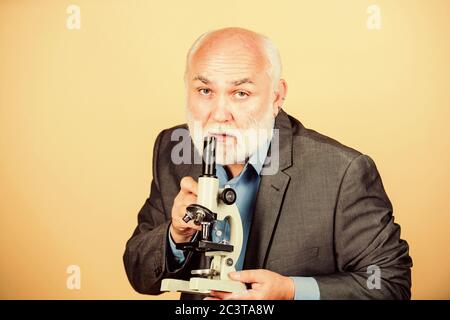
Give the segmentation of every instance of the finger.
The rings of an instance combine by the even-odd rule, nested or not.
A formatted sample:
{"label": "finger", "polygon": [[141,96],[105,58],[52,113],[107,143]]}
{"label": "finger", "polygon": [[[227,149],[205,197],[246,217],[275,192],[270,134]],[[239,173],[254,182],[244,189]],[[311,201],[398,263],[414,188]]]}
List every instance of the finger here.
{"label": "finger", "polygon": [[184,190],[180,190],[180,191],[175,198],[173,204],[175,206],[190,205],[188,204],[196,203],[197,199],[197,195],[194,194],[189,192],[185,192]]}
{"label": "finger", "polygon": [[245,283],[263,282],[267,279],[267,275],[264,271],[266,270],[259,269],[255,269],[253,270],[245,270],[237,272],[230,272],[228,275],[231,279]]}
{"label": "finger", "polygon": [[194,204],[197,202],[197,197],[191,194],[187,195],[188,194],[184,194],[184,195],[179,197],[176,201],[174,201],[172,212],[172,215],[183,218],[186,213],[187,206]]}
{"label": "finger", "polygon": [[175,228],[180,231],[183,232],[187,232],[190,230],[192,230],[192,235],[196,230],[200,231],[201,230],[201,226],[197,225],[192,221],[190,221],[187,223],[181,219],[183,218],[179,216],[172,219],[172,223],[174,227]]}
{"label": "finger", "polygon": [[188,176],[181,178],[180,184],[181,190],[186,193],[190,193],[197,194],[197,183],[192,177]]}
{"label": "finger", "polygon": [[201,226],[200,225],[196,225],[192,220],[187,223],[187,224],[183,221],[182,221],[187,227],[195,230],[200,230],[198,231],[202,230]]}
{"label": "finger", "polygon": [[245,290],[241,292],[237,292],[229,295],[226,300],[258,300],[258,297],[255,290]]}
{"label": "finger", "polygon": [[210,294],[212,297],[217,298],[223,300],[224,300],[228,299],[229,295],[230,297],[232,293],[228,292],[218,291],[211,291]]}
{"label": "finger", "polygon": [[260,288],[264,285],[261,283],[255,283],[257,282],[251,284],[252,289],[257,290],[262,289]]}
{"label": "finger", "polygon": [[190,228],[198,230],[202,229],[201,228],[201,226],[194,223],[194,220],[189,220],[191,221],[185,222],[183,219],[185,215],[186,211],[185,209],[184,211],[180,211],[176,213],[175,217],[171,217],[176,220],[177,227],[178,226],[182,228]]}
{"label": "finger", "polygon": [[222,299],[211,297],[207,297],[203,298],[203,300],[220,300]]}
{"label": "finger", "polygon": [[180,198],[178,202],[179,205],[184,207],[183,210],[184,211],[183,214],[186,210],[186,207],[197,202],[197,196],[191,193],[187,194],[183,194]]}

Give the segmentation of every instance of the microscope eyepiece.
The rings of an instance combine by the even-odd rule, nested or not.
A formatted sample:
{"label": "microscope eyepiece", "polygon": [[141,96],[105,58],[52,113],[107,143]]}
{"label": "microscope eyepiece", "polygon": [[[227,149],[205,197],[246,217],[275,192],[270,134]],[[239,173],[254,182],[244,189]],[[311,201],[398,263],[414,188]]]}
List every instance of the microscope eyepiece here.
{"label": "microscope eyepiece", "polygon": [[208,136],[204,138],[203,154],[202,163],[202,172],[203,172],[202,176],[211,177],[216,177],[216,158],[215,160],[216,154],[216,137],[212,136]]}

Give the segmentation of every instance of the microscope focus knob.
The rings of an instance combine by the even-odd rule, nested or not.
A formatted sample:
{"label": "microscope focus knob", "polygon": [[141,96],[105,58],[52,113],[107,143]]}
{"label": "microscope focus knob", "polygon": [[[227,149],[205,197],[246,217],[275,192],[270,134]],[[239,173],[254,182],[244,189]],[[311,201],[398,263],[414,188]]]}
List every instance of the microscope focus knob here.
{"label": "microscope focus knob", "polygon": [[192,204],[188,206],[187,205],[185,216],[184,214],[183,221],[187,223],[192,220],[194,220],[194,224],[199,225],[203,222],[212,222],[215,218],[216,220],[216,214],[212,212],[207,208],[197,204]]}
{"label": "microscope focus knob", "polygon": [[222,192],[220,196],[221,199],[225,204],[230,205],[234,204],[237,198],[236,193],[233,188],[225,188]]}
{"label": "microscope focus knob", "polygon": [[187,223],[192,220],[195,219],[195,213],[193,211],[188,209],[185,214],[182,220],[186,223]]}

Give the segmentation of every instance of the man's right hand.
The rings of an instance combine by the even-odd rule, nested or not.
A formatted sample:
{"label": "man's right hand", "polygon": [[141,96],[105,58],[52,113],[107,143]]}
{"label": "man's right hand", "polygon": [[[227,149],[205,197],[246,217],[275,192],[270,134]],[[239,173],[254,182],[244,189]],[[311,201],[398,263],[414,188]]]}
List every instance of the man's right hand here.
{"label": "man's right hand", "polygon": [[185,216],[187,206],[188,206],[197,202],[197,182],[191,177],[187,176],[182,178],[180,182],[180,187],[181,189],[176,197],[175,197],[172,209],[172,221],[170,227],[170,232],[171,236],[175,243],[179,243],[186,242],[190,241],[193,235],[197,230],[201,231],[201,227],[194,224],[192,220],[186,223],[181,219]]}

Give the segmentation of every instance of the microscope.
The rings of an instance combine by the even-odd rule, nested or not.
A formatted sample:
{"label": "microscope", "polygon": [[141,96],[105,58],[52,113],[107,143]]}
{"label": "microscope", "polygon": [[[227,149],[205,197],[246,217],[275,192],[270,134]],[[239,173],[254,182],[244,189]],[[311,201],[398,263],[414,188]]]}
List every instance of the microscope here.
{"label": "microscope", "polygon": [[[243,230],[241,218],[236,203],[236,192],[228,186],[219,190],[219,180],[216,175],[215,161],[216,145],[216,137],[207,135],[204,140],[202,164],[202,174],[198,179],[198,188],[197,203],[188,205],[183,221],[188,222],[193,220],[195,224],[201,226],[201,231],[197,231],[195,235],[190,242],[176,244],[177,249],[200,252],[208,257],[212,257],[209,269],[190,270],[193,276],[190,280],[168,279],[163,279],[161,285],[161,291],[174,291],[198,294],[208,294],[211,290],[229,292],[240,292],[246,289],[245,284],[229,279],[228,272],[236,271],[235,266],[241,253],[243,241]],[[214,227],[221,223],[229,226],[229,240],[222,237],[223,230]]]}

